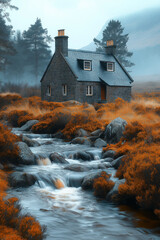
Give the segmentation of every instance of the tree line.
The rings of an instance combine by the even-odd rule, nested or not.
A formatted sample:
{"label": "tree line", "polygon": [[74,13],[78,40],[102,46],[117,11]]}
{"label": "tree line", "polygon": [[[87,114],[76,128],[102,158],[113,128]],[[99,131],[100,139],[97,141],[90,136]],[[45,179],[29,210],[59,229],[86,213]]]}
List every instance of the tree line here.
{"label": "tree line", "polygon": [[11,5],[11,0],[0,0],[0,64],[1,78],[8,81],[14,81],[14,83],[19,84],[25,83],[29,81],[28,78],[35,84],[39,83],[40,78],[42,75],[50,59],[52,54],[50,46],[51,42],[53,41],[50,35],[48,35],[48,30],[42,27],[41,19],[37,18],[34,24],[32,24],[28,29],[21,32],[19,31],[15,32],[12,25],[10,23],[9,15],[7,11],[9,9],[13,9],[17,10],[17,8]]}

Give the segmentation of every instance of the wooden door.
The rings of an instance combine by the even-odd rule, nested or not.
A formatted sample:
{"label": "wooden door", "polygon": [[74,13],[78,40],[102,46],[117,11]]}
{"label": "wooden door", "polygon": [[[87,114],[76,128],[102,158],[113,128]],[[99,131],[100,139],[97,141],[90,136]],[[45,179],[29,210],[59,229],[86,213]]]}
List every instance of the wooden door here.
{"label": "wooden door", "polygon": [[101,87],[101,100],[106,100],[106,85],[102,84]]}

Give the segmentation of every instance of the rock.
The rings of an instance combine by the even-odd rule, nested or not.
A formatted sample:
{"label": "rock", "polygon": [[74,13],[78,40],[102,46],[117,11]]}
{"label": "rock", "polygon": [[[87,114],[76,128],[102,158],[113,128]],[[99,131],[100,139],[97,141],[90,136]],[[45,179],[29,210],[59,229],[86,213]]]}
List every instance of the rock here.
{"label": "rock", "polygon": [[80,187],[84,178],[84,176],[79,175],[81,176],[78,175],[77,177],[77,172],[75,176],[75,174],[73,175],[69,175],[68,184],[69,187],[76,187],[76,188]]}
{"label": "rock", "polygon": [[106,141],[105,141],[100,138],[99,138],[95,141],[94,146],[98,148],[106,147],[107,144]]}
{"label": "rock", "polygon": [[91,160],[91,155],[89,153],[85,152],[79,152],[81,151],[78,152],[73,154],[73,159],[87,161]]}
{"label": "rock", "polygon": [[113,168],[114,167],[116,169],[118,169],[122,162],[122,160],[124,156],[121,156],[119,157],[113,161],[112,162],[111,164]]}
{"label": "rock", "polygon": [[27,124],[25,124],[21,127],[18,129],[22,131],[27,131],[31,130],[32,126],[38,123],[40,121],[36,120],[30,120],[25,123]]}
{"label": "rock", "polygon": [[95,130],[95,131],[91,133],[91,137],[92,136],[100,137],[102,135],[103,131],[100,129],[99,129]]}
{"label": "rock", "polygon": [[49,145],[53,144],[53,141],[47,141],[42,144],[40,145]]}
{"label": "rock", "polygon": [[120,184],[124,184],[125,183],[125,179],[120,179],[122,180],[117,180],[115,183],[114,187],[110,190],[106,197],[107,200],[109,201],[113,200],[113,196],[115,199],[118,198],[118,189]]}
{"label": "rock", "polygon": [[89,146],[91,146],[91,141],[86,137],[78,137],[74,138],[71,142],[71,144],[81,144]]}
{"label": "rock", "polygon": [[64,169],[77,172],[83,172],[91,170],[90,169],[90,167],[80,164],[71,164],[67,166],[64,168]]}
{"label": "rock", "polygon": [[104,159],[103,158],[102,162],[111,163],[113,160],[114,162],[114,159],[110,157],[108,157]]}
{"label": "rock", "polygon": [[54,134],[52,134],[52,138],[54,138],[63,139],[64,137],[63,133],[60,131]]}
{"label": "rock", "polygon": [[33,175],[26,173],[15,172],[10,175],[9,176],[9,183],[11,187],[28,187],[34,185],[34,184],[36,181],[35,175],[34,177]]}
{"label": "rock", "polygon": [[114,156],[116,152],[113,150],[109,150],[107,151],[102,153],[102,158],[105,158],[103,159],[108,158],[114,158]]}
{"label": "rock", "polygon": [[60,154],[56,152],[52,153],[51,153],[49,157],[52,163],[57,163],[66,164],[69,162],[65,160],[65,157]]}
{"label": "rock", "polygon": [[97,136],[89,136],[88,138],[91,142],[95,142],[97,138],[100,138]]}
{"label": "rock", "polygon": [[26,143],[22,142],[18,142],[17,144],[19,148],[19,152],[20,162],[18,163],[26,165],[31,165],[35,164],[35,157],[33,153],[32,153],[30,149],[27,145]]}
{"label": "rock", "polygon": [[108,143],[117,143],[121,140],[120,139],[123,135],[124,129],[125,131],[125,127],[127,124],[127,122],[119,117],[115,119],[109,124],[108,124],[105,130],[105,139],[107,142]]}
{"label": "rock", "polygon": [[109,163],[100,163],[96,164],[98,163],[91,165],[92,169],[105,169],[113,166],[108,162]]}
{"label": "rock", "polygon": [[4,168],[4,167],[1,163],[0,165],[0,170],[3,170]]}
{"label": "rock", "polygon": [[81,128],[80,130],[79,128],[76,135],[79,137],[88,137],[89,135],[87,131]]}
{"label": "rock", "polygon": [[84,178],[81,186],[83,190],[92,190],[93,189],[93,185],[94,181],[96,178],[100,177],[102,171],[100,171],[98,172],[89,174],[86,176]]}
{"label": "rock", "polygon": [[41,145],[36,141],[29,138],[23,135],[20,137],[22,137],[22,141],[28,145],[30,147],[37,147]]}

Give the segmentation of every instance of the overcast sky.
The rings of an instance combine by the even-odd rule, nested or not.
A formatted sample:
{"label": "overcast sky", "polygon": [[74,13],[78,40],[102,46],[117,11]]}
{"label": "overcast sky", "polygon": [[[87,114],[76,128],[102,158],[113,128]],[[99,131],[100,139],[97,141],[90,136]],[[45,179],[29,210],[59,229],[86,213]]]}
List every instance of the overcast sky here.
{"label": "overcast sky", "polygon": [[11,20],[15,30],[27,30],[31,24],[35,22],[37,17],[41,18],[43,27],[48,29],[49,34],[54,38],[57,34],[57,30],[62,28],[66,29],[66,33],[69,37],[69,48],[79,48],[83,47],[91,42],[93,38],[97,36],[99,32],[107,20],[114,19],[131,14],[144,10],[151,8],[160,7],[160,0],[135,0],[131,1],[127,0],[12,0],[12,3],[20,9],[17,11],[12,10],[10,14]]}

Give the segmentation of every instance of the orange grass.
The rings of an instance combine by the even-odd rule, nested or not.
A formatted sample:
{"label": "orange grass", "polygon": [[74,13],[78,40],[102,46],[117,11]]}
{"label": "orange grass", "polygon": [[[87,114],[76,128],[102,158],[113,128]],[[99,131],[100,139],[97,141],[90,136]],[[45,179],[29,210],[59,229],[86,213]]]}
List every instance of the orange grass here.
{"label": "orange grass", "polygon": [[95,179],[94,182],[93,187],[94,191],[94,195],[101,198],[105,198],[107,194],[114,186],[114,182],[110,180],[109,181],[110,175],[103,171],[102,173],[101,171],[101,176]]}
{"label": "orange grass", "polygon": [[24,239],[31,240],[29,239],[36,240],[42,240],[44,235],[44,230],[40,225],[33,217],[23,216],[20,213],[20,207],[18,201],[18,199],[14,197],[12,198],[7,198],[6,190],[8,189],[8,184],[7,180],[8,174],[1,170],[0,171],[0,239],[15,240],[15,239],[20,240],[26,240]]}

